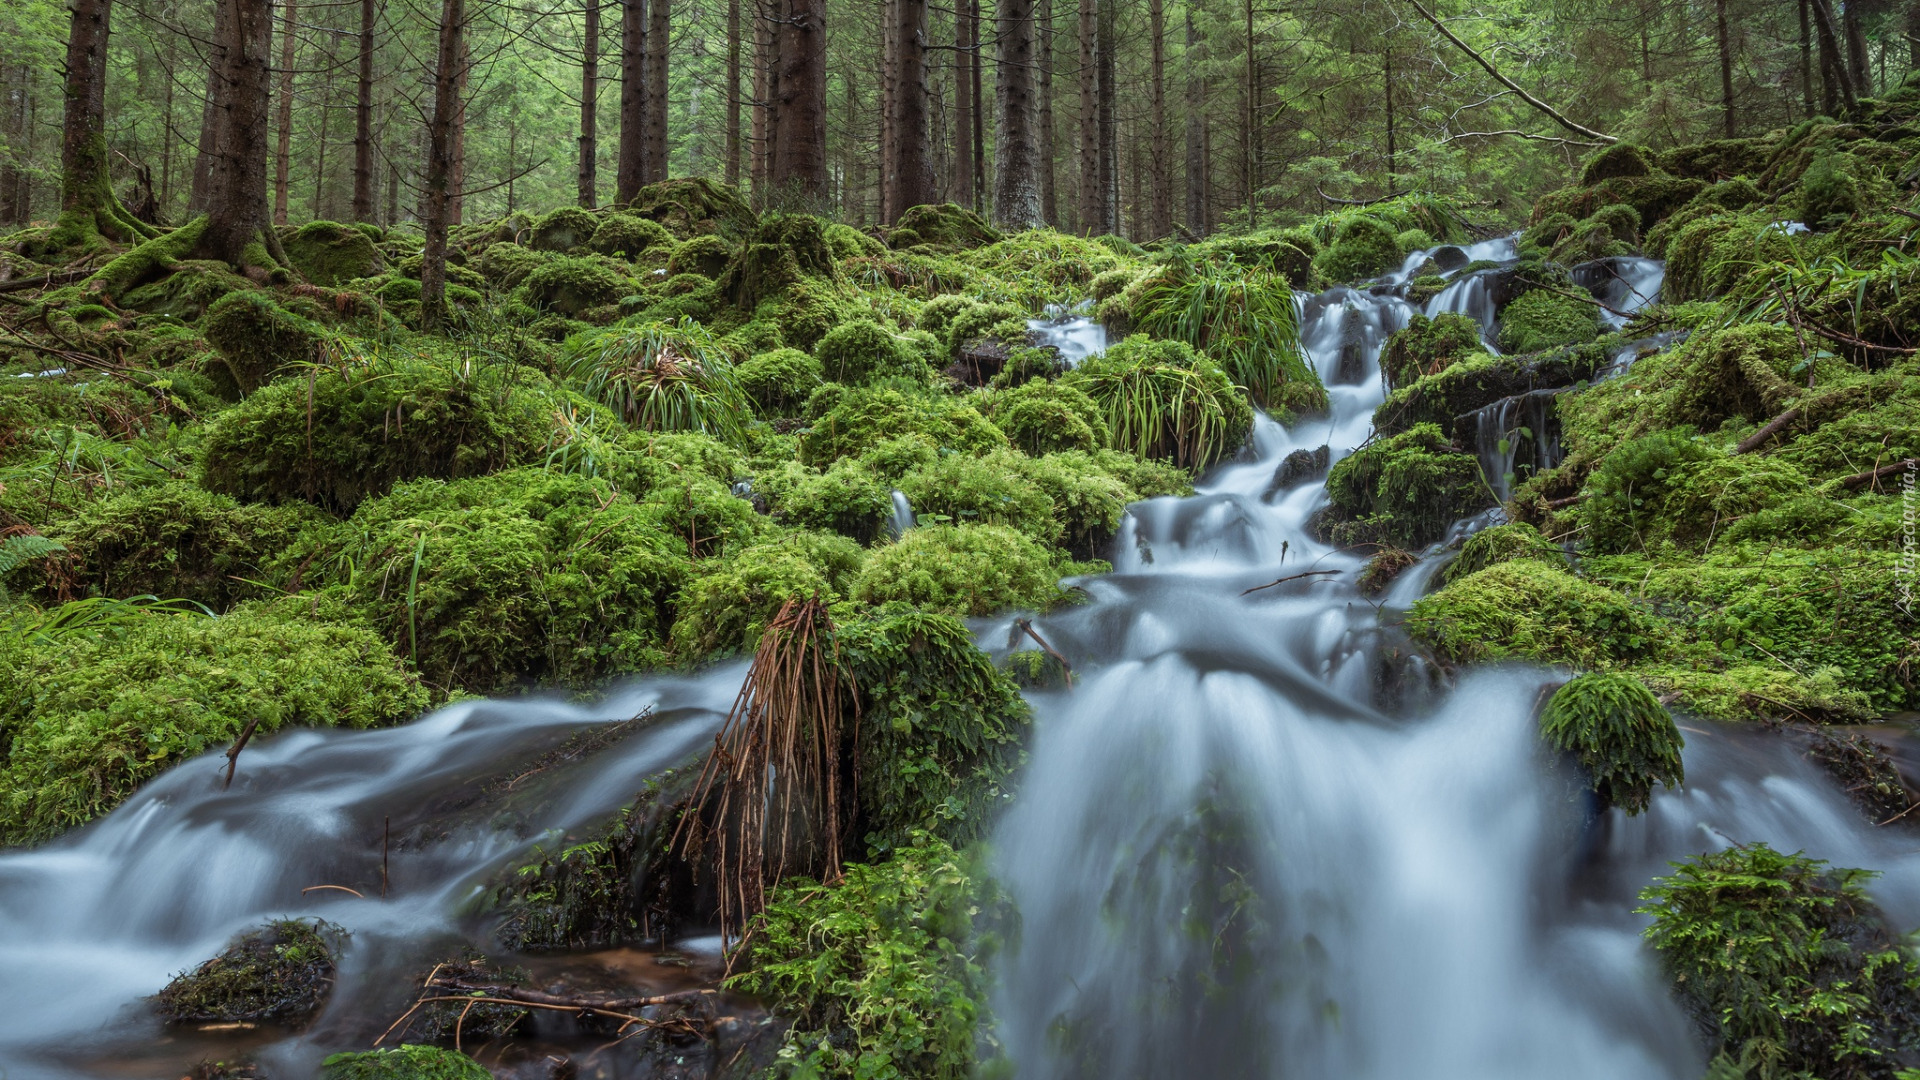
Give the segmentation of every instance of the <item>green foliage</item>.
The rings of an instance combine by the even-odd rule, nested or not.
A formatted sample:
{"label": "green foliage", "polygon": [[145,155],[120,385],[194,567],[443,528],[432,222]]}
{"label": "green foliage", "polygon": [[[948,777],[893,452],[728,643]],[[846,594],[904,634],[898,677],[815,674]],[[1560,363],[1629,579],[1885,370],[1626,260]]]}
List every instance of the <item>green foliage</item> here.
{"label": "green foliage", "polygon": [[1224,371],[1181,341],[1155,341],[1137,334],[1110,348],[1105,355],[1090,359],[1061,380],[1088,395],[1102,410],[1115,447],[1146,457],[1165,459],[1197,471],[1237,451],[1252,432],[1252,408]]}
{"label": "green foliage", "polygon": [[169,1023],[232,1023],[266,1021],[295,1024],[311,1018],[330,996],[336,963],[326,937],[341,937],[341,929],[319,921],[284,919],[240,935],[219,954],[192,971],[175,976],[154,999],[156,1010]]}
{"label": "green foliage", "polygon": [[863,543],[874,539],[891,508],[889,485],[860,459],[842,458],[820,472],[792,462],[779,470],[757,474],[753,480],[756,490],[768,498],[773,514],[782,524],[834,532]]}
{"label": "green foliage", "polygon": [[1327,488],[1336,516],[1327,522],[1326,532],[1344,544],[1378,542],[1413,551],[1439,540],[1453,522],[1491,504],[1476,457],[1453,449],[1435,425],[1421,423],[1404,432],[1363,447],[1336,463],[1328,473]]}
{"label": "green foliage", "polygon": [[338,512],[349,512],[368,496],[380,494],[399,481],[421,477],[454,478],[486,473],[533,458],[546,441],[550,422],[540,396],[497,367],[449,363],[422,356],[376,354],[268,386],[209,424],[200,461],[202,482],[209,490],[249,501],[308,500]]}
{"label": "green foliage", "polygon": [[1056,583],[1061,576],[1051,550],[1012,528],[993,525],[937,525],[912,529],[896,543],[875,551],[854,584],[854,598],[871,605],[900,600],[931,612],[967,616],[982,616],[1010,608],[1046,611],[1066,598]]}
{"label": "green foliage", "polygon": [[946,521],[958,524],[1004,525],[1042,540],[1051,540],[1053,507],[1047,495],[1024,476],[1021,469],[1022,456],[1010,451],[977,458],[960,455],[943,455],[900,476],[895,486],[908,496],[919,521],[929,524]]}
{"label": "green foliage", "polygon": [[1581,668],[1607,669],[1632,659],[1652,655],[1671,632],[1658,618],[1618,594],[1539,561],[1506,561],[1458,579],[1416,602],[1405,621],[1409,632],[1450,659],[1465,663],[1515,659],[1567,664]]}
{"label": "green foliage", "polygon": [[1557,689],[1540,716],[1540,731],[1546,742],[1576,760],[1604,808],[1618,807],[1631,816],[1646,811],[1655,782],[1672,789],[1684,781],[1681,753],[1684,741],[1668,712],[1643,684],[1631,676],[1606,673],[1582,674]]}
{"label": "green foliage", "polygon": [[325,329],[306,318],[292,314],[259,291],[231,292],[208,309],[200,331],[220,354],[241,392],[249,395],[289,367],[320,361],[320,345],[327,335]]}
{"label": "green foliage", "polygon": [[355,227],[317,219],[302,225],[282,240],[282,246],[294,268],[312,284],[325,287],[339,287],[355,279],[372,277],[381,271],[384,262],[372,238]]}
{"label": "green foliage", "polygon": [[1233,381],[1249,392],[1256,404],[1316,410],[1326,408],[1326,392],[1302,355],[1296,309],[1291,289],[1284,277],[1246,270],[1229,262],[1196,262],[1177,256],[1144,290],[1132,310],[1133,325],[1147,334],[1181,340],[1219,363]]}
{"label": "green foliage", "polygon": [[1532,560],[1559,567],[1566,566],[1566,556],[1559,548],[1542,536],[1534,526],[1524,523],[1511,523],[1479,530],[1463,544],[1457,557],[1445,566],[1438,577],[1442,585],[1461,579],[1497,564],[1514,560]]}
{"label": "green foliage", "polygon": [[735,237],[751,229],[756,221],[753,211],[742,198],[739,189],[704,176],[687,176],[661,181],[642,187],[627,206],[627,212],[652,219],[667,227],[677,237],[685,239],[712,235],[725,238]]}
{"label": "green foliage", "polygon": [[1032,380],[1012,389],[992,400],[990,418],[1014,446],[1033,456],[1063,451],[1093,451],[1105,447],[1112,437],[1100,407],[1080,387],[1056,381]]}
{"label": "green foliage", "polygon": [[702,432],[731,443],[744,441],[743,424],[750,418],[746,399],[731,360],[706,329],[686,319],[676,325],[648,322],[609,328],[570,341],[563,367],[566,376],[589,397],[605,403],[633,427],[652,432]]}
{"label": "green foliage", "polygon": [[821,362],[801,349],[781,348],[753,356],[737,368],[736,374],[742,390],[755,404],[763,417],[789,417],[797,413],[821,382],[823,370]]}
{"label": "green foliage", "polygon": [[552,260],[552,255],[535,251],[511,242],[496,242],[487,247],[477,259],[477,268],[491,284],[504,288],[517,287],[537,268]]}
{"label": "green foliage", "polygon": [[[1759,530],[1769,537],[1791,538],[1807,524],[1805,501],[1842,512],[1837,505],[1806,495],[1811,482],[1793,464],[1754,455],[1733,456],[1714,450],[1684,427],[1665,429],[1619,445],[1593,472],[1586,487],[1588,497],[1577,513],[1593,549],[1603,552],[1642,550],[1669,543],[1696,550]],[[1817,515],[1810,519],[1815,525],[1834,520]],[[1800,513],[1798,521],[1781,513],[1790,510]]]}
{"label": "green foliage", "polygon": [[958,1080],[973,1074],[977,1030],[986,1017],[987,978],[973,940],[975,913],[997,899],[977,870],[945,843],[927,837],[874,865],[851,864],[840,882],[830,886],[795,878],[774,890],[750,937],[750,968],[730,979],[730,987],[761,997],[796,1021],[781,1054],[781,1067],[806,1076],[892,1080],[917,1077]]}
{"label": "green foliage", "polygon": [[820,339],[814,347],[824,378],[850,384],[867,383],[882,379],[901,378],[924,382],[931,374],[925,361],[912,347],[885,328],[870,320],[856,319],[837,326]]}
{"label": "green foliage", "polygon": [[578,317],[590,310],[612,304],[635,291],[635,284],[612,265],[598,258],[567,257],[548,260],[533,268],[523,279],[519,290],[528,303],[571,317]]}
{"label": "green foliage", "polygon": [[814,394],[806,410],[811,424],[801,439],[800,459],[808,464],[825,465],[843,456],[858,456],[889,440],[908,434],[923,435],[937,447],[965,454],[979,454],[1006,446],[1006,437],[964,400],[937,393],[906,393],[887,385],[843,389],[829,385]]}
{"label": "green foliage", "polygon": [[[1023,345],[1027,343],[1028,327],[1025,311],[1011,304],[974,302],[963,306],[953,313],[947,325],[946,338],[949,356],[956,356],[966,347],[984,341],[996,341],[1004,345]],[[923,312],[923,329],[927,328]]]}
{"label": "green foliage", "polygon": [[1498,344],[1506,354],[1534,353],[1558,346],[1583,344],[1597,338],[1604,330],[1597,304],[1543,289],[1533,289],[1516,299],[1501,311]]}
{"label": "green foliage", "polygon": [[476,1061],[451,1049],[421,1045],[404,1045],[396,1047],[359,1052],[344,1052],[331,1055],[323,1060],[320,1074],[323,1080],[487,1080],[492,1074]]}
{"label": "green foliage", "polygon": [[651,219],[632,214],[616,212],[606,215],[594,230],[587,244],[593,251],[605,255],[623,255],[630,258],[659,247],[672,248],[675,242],[670,232],[663,226]]}
{"label": "green foliage", "polygon": [[1654,917],[1645,935],[1660,955],[1669,978],[1723,1054],[1764,1064],[1760,1076],[1874,1077],[1890,1075],[1893,1055],[1920,1045],[1920,968],[1891,932],[1864,887],[1869,871],[1829,868],[1823,861],[1779,853],[1759,842],[1694,857],[1643,890],[1638,913]]}
{"label": "green foliage", "polygon": [[1408,325],[1390,337],[1381,355],[1381,364],[1390,389],[1399,389],[1410,385],[1419,378],[1436,374],[1456,362],[1482,350],[1479,323],[1471,317],[1453,313],[1443,313],[1431,319],[1417,312],[1411,318]]}
{"label": "green foliage", "polygon": [[[0,742],[11,743],[0,776],[0,843],[42,841],[108,811],[146,780],[182,760],[231,742],[255,719],[259,736],[296,725],[366,727],[408,720],[427,704],[427,694],[375,633],[363,627],[308,617],[304,603],[294,615],[247,603],[216,619],[192,614],[151,614],[115,619],[78,632],[36,635],[34,648],[0,654],[0,682],[7,689],[0,710]],[[97,602],[78,601],[93,615],[103,611]]]}
{"label": "green foliage", "polygon": [[715,653],[752,652],[765,628],[787,600],[819,598],[831,604],[848,595],[867,554],[851,540],[829,533],[795,531],[708,563],[682,591],[675,603],[678,615],[671,632],[674,654],[692,660]]}
{"label": "green foliage", "polygon": [[1353,282],[1377,276],[1397,267],[1405,256],[1394,229],[1372,216],[1356,215],[1344,221],[1333,235],[1329,244],[1315,259],[1315,266],[1326,279],[1336,282]]}

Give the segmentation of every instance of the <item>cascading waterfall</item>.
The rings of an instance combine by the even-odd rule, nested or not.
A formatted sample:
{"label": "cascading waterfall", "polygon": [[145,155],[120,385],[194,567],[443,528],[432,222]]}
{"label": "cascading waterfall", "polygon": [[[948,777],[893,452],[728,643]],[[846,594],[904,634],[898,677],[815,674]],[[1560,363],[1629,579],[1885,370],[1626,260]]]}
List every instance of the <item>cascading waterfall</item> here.
{"label": "cascading waterfall", "polygon": [[1557,467],[1561,456],[1559,422],[1553,400],[1562,390],[1558,388],[1538,390],[1501,399],[1475,411],[1473,422],[1476,433],[1475,449],[1484,475],[1497,498],[1503,502],[1511,496],[1513,486],[1528,476]]}

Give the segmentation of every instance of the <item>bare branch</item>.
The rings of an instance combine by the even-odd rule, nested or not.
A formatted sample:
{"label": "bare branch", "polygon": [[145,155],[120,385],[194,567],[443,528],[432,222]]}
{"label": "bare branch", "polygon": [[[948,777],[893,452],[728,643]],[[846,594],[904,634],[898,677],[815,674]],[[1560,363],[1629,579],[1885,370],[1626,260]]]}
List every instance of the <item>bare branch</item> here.
{"label": "bare branch", "polygon": [[1578,134],[1605,144],[1618,143],[1618,138],[1584,126],[1568,118],[1552,107],[1534,96],[1503,74],[1488,60],[1455,35],[1417,0],[1407,0],[1422,16],[1453,44],[1466,53],[1499,82],[1513,91],[1523,100],[1564,127]]}

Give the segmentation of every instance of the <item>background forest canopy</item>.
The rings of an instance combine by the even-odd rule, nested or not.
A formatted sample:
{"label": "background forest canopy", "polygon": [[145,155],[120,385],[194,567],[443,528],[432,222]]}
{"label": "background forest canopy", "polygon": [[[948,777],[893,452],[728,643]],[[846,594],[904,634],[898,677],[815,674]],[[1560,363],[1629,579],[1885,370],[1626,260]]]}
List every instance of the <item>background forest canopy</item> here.
{"label": "background forest canopy", "polygon": [[[441,29],[452,10],[462,26],[454,84],[450,224],[573,203],[598,207],[666,176],[709,176],[750,187],[754,202],[822,212],[855,225],[888,224],[911,204],[954,200],[1009,222],[994,193],[1024,184],[1045,223],[1080,234],[1114,233],[1137,240],[1295,222],[1339,199],[1368,199],[1411,188],[1453,198],[1493,219],[1514,219],[1596,145],[1576,125],[1658,149],[1722,135],[1756,135],[1885,91],[1920,66],[1920,2],[1705,0],[1493,0],[1428,7],[1454,36],[1573,124],[1557,124],[1450,42],[1407,0],[1304,0],[1279,6],[1246,0],[1020,0],[942,6],[921,0],[285,0],[272,6],[268,186],[275,224],[356,219],[388,227],[423,220]],[[217,5],[209,0],[119,0],[106,50],[105,134],[113,185],[135,217],[174,225],[206,207]],[[64,70],[71,13],[53,0],[11,0],[0,9],[0,226],[51,220],[60,210]],[[782,149],[799,154],[804,183],[792,189]],[[777,117],[792,114],[803,133],[782,142]],[[1033,146],[1031,169],[1008,146]]]}

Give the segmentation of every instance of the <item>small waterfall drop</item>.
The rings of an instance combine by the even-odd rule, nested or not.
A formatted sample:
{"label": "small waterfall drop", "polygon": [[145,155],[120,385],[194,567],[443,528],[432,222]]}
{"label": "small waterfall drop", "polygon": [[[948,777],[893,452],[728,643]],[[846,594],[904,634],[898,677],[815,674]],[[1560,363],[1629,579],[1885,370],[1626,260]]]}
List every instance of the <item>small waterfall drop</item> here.
{"label": "small waterfall drop", "polygon": [[892,539],[896,541],[916,525],[916,518],[908,497],[898,489],[894,489],[890,492],[891,512],[886,526]]}
{"label": "small waterfall drop", "polygon": [[1068,367],[1076,367],[1090,357],[1104,353],[1108,345],[1108,335],[1106,327],[1086,313],[1084,305],[1068,308],[1055,305],[1048,308],[1044,318],[1028,320],[1029,329],[1037,345],[1053,346]]}

